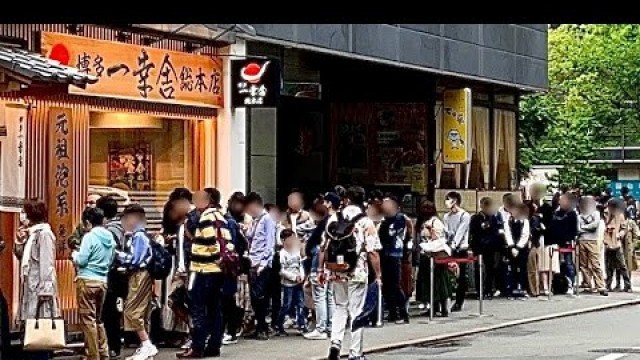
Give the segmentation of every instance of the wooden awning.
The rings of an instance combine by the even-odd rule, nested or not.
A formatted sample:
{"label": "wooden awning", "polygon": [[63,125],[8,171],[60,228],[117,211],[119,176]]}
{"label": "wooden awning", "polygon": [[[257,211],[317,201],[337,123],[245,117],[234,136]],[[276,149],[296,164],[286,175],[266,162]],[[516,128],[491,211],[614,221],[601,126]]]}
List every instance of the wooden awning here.
{"label": "wooden awning", "polygon": [[62,65],[57,61],[47,58],[39,54],[21,49],[9,47],[0,46],[0,91],[16,91],[32,85],[48,85],[52,84],[63,85],[72,85],[84,88],[88,84],[92,84],[97,82],[98,78],[80,71],[73,67]]}

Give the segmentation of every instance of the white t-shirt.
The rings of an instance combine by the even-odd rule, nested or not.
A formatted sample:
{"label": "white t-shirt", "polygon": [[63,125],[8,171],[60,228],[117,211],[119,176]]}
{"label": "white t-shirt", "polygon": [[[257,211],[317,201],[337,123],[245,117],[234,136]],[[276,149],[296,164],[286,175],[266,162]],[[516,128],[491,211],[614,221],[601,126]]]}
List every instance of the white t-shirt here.
{"label": "white t-shirt", "polygon": [[[341,273],[332,273],[331,278],[338,281],[342,280],[346,280],[350,278],[356,281],[361,281],[366,282],[368,277],[367,254],[382,249],[382,246],[374,224],[372,220],[365,216],[359,219],[355,224],[355,231],[356,245],[358,249],[364,249],[365,251],[361,253],[353,274]],[[356,206],[350,205],[341,210],[346,220],[350,220],[362,213],[362,210]],[[327,229],[331,223],[337,221],[337,214],[332,214],[327,223]],[[326,248],[327,240],[323,233],[323,241],[322,248]]]}

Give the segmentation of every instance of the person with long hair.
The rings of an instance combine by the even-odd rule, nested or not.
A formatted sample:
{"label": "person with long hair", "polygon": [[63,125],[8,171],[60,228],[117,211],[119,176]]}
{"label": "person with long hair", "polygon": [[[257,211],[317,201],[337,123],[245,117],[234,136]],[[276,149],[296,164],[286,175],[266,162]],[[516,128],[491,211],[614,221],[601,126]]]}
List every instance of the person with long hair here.
{"label": "person with long hair", "polygon": [[442,256],[449,255],[451,251],[446,244],[445,224],[438,218],[437,210],[433,202],[426,200],[420,204],[416,225],[416,237],[415,246],[418,248],[421,255],[419,259],[418,276],[416,286],[416,299],[420,302],[434,307],[434,312],[443,317],[447,317],[449,313],[448,302],[453,293],[453,289],[450,272],[447,265],[440,264],[436,264],[434,270],[434,291],[433,304],[430,304],[430,256]]}
{"label": "person with long hair", "polygon": [[[44,202],[37,200],[32,200],[24,203],[21,224],[16,237],[14,252],[20,262],[20,280],[22,288],[18,312],[18,320],[23,321],[36,318],[38,314],[43,318],[60,317],[60,310],[57,295],[58,286],[56,276],[55,264],[56,256],[56,238],[50,226],[47,222],[47,208]],[[38,360],[49,359],[50,354],[46,352],[31,352],[29,358]]]}
{"label": "person with long hair", "polygon": [[624,214],[624,210],[619,205],[616,200],[610,200],[608,204],[608,214],[605,220],[605,234],[604,238],[606,270],[607,274],[606,283],[607,290],[611,292],[611,286],[616,269],[621,272],[624,282],[624,291],[631,292],[631,285],[625,260],[622,247],[622,242],[629,230],[627,224]]}

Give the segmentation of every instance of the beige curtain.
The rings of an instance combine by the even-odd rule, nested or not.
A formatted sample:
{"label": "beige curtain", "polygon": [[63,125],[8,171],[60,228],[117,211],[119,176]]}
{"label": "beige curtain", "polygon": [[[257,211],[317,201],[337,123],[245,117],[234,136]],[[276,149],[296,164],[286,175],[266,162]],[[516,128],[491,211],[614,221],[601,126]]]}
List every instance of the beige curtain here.
{"label": "beige curtain", "polygon": [[494,169],[494,179],[497,189],[502,190],[507,190],[511,189],[511,174],[515,172],[516,168],[516,120],[515,113],[511,111],[501,110],[495,110],[496,134],[494,152],[494,160],[496,165]]}
{"label": "beige curtain", "polygon": [[436,164],[436,188],[440,188],[440,184],[441,176],[443,165],[442,142],[443,124],[443,106],[442,102],[437,102],[434,110],[436,111],[436,129],[437,133],[436,138],[436,149],[437,153]]}
{"label": "beige curtain", "polygon": [[480,167],[482,170],[483,188],[488,188],[490,171],[490,160],[489,162],[490,143],[489,109],[481,107],[473,107],[473,128],[474,148]]}

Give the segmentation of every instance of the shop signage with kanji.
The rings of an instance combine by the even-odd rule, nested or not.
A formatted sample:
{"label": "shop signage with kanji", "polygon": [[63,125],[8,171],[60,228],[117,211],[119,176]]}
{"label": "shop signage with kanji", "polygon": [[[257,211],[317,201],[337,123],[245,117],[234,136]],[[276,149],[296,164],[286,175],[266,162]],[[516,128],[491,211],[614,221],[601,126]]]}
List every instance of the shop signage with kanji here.
{"label": "shop signage with kanji", "polygon": [[276,107],[281,87],[281,78],[279,62],[273,59],[261,59],[250,58],[239,60],[231,60],[232,103],[232,107]]}
{"label": "shop signage with kanji", "polygon": [[72,204],[74,204],[73,191],[74,166],[72,157],[73,151],[73,142],[74,126],[71,108],[50,108],[49,113],[50,155],[49,166],[50,170],[49,203],[49,222],[58,240],[57,245],[57,251],[58,255],[67,253],[66,240],[72,233],[73,215]]}
{"label": "shop signage with kanji", "polygon": [[70,85],[69,92],[71,93],[196,106],[223,107],[223,96],[222,61],[216,57],[191,54],[138,45],[120,43],[58,33],[41,32],[41,53],[47,57],[58,61],[62,64],[75,67],[82,72],[98,77],[98,82],[87,85],[85,89]]}
{"label": "shop signage with kanji", "polygon": [[444,91],[444,105],[442,142],[443,162],[451,164],[463,164],[471,161],[471,99],[471,89],[465,88],[466,89],[448,90]]}

